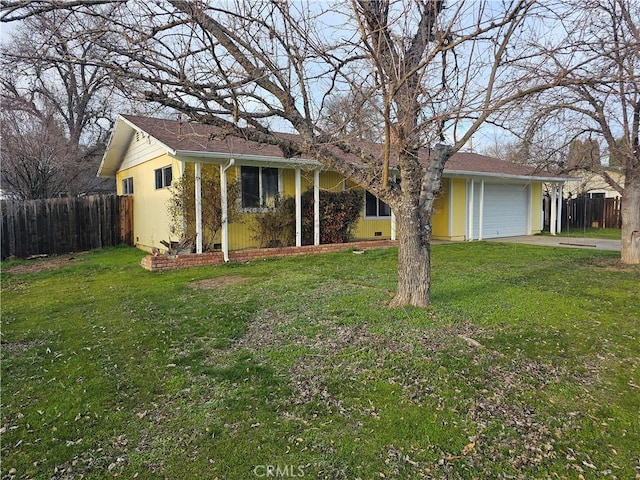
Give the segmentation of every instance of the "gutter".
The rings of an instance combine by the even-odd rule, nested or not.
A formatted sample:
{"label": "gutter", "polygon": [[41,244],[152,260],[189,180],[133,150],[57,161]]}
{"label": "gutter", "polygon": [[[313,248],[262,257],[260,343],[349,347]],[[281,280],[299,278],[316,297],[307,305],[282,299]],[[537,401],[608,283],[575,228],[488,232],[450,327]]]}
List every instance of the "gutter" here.
{"label": "gutter", "polygon": [[193,157],[204,158],[214,160],[220,160],[220,163],[226,162],[232,157],[236,165],[257,165],[262,166],[266,163],[281,165],[305,166],[311,169],[315,168],[322,167],[322,164],[316,160],[308,159],[303,159],[295,160],[268,156],[254,155],[239,155],[230,153],[176,150],[168,152],[170,156],[179,157]]}
{"label": "gutter", "polygon": [[547,177],[543,176],[527,175],[506,174],[489,172],[467,171],[461,171],[459,170],[451,171],[446,169],[443,172],[443,176],[454,177],[487,177],[501,179],[511,179],[531,181],[556,182],[581,181],[580,179],[575,177]]}

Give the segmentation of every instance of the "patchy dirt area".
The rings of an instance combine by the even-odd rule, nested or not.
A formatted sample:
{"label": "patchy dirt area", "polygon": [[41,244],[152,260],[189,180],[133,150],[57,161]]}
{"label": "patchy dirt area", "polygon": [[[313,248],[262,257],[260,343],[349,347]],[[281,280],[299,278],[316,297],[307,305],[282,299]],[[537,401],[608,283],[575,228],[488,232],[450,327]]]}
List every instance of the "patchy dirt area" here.
{"label": "patchy dirt area", "polygon": [[593,262],[594,265],[607,271],[625,272],[627,273],[636,272],[640,272],[640,267],[636,265],[625,264],[618,259],[595,259]]}
{"label": "patchy dirt area", "polygon": [[236,275],[230,275],[228,276],[218,277],[200,280],[200,281],[191,282],[187,285],[196,290],[213,290],[233,285],[237,285],[246,283],[251,280],[248,278]]}
{"label": "patchy dirt area", "polygon": [[7,268],[5,271],[8,273],[20,274],[31,273],[36,273],[53,270],[69,265],[70,263],[78,261],[78,257],[85,254],[87,252],[79,252],[79,253],[38,257],[25,260],[25,263]]}

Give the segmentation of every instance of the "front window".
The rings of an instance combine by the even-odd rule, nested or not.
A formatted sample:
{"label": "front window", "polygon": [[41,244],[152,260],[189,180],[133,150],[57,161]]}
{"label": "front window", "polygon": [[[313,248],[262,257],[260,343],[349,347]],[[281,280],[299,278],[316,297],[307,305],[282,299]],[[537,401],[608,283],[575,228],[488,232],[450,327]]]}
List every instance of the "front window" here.
{"label": "front window", "polygon": [[278,176],[278,169],[265,167],[241,166],[241,187],[242,193],[241,198],[242,204],[242,208],[248,209],[255,208],[270,208],[274,207],[279,188]]}
{"label": "front window", "polygon": [[155,188],[159,189],[171,186],[172,180],[172,166],[167,166],[162,168],[155,170]]}
{"label": "front window", "polygon": [[367,191],[365,193],[365,217],[391,217],[391,210],[389,206],[384,202],[374,195]]}

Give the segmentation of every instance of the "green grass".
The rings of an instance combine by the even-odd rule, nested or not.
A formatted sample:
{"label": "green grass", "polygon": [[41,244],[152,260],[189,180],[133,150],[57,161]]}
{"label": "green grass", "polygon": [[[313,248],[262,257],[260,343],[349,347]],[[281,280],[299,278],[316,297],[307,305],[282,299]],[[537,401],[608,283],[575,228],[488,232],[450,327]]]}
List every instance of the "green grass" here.
{"label": "green grass", "polygon": [[635,478],[640,473],[639,268],[619,265],[615,252],[476,242],[433,246],[432,308],[387,308],[395,285],[396,253],[395,249],[271,260],[150,274],[138,265],[143,253],[132,248],[113,248],[62,259],[2,262],[2,410],[1,417],[2,479],[43,478],[239,479],[266,478],[268,465],[283,478],[363,479],[386,478]]}
{"label": "green grass", "polygon": [[[565,228],[565,230],[557,234],[559,236],[578,238],[593,238],[617,240],[621,240],[621,229],[613,228],[600,228],[591,227],[587,228]],[[543,232],[542,235],[550,235],[550,232]]]}

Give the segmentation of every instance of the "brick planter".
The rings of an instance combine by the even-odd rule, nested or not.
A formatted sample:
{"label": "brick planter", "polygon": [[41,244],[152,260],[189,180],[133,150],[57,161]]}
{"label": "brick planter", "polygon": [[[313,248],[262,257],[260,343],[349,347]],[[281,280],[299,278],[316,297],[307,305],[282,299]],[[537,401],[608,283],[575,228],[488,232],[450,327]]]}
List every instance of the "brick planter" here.
{"label": "brick planter", "polygon": [[[336,252],[351,250],[367,250],[397,246],[398,242],[390,240],[371,240],[345,243],[339,244],[313,245],[297,247],[289,247],[254,249],[239,250],[229,252],[229,259],[233,262],[246,262],[262,258],[281,257]],[[217,265],[224,263],[223,252],[209,252],[200,254],[164,255],[148,255],[141,260],[141,267],[151,271],[173,270],[182,268]]]}

